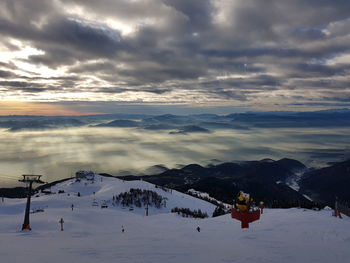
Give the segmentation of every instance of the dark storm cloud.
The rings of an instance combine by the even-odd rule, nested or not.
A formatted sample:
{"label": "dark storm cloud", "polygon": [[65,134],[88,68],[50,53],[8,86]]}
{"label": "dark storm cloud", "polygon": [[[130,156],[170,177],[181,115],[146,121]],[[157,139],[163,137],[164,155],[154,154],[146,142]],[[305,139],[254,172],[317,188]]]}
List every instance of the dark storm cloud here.
{"label": "dark storm cloud", "polygon": [[92,24],[86,21],[73,19],[60,19],[53,23],[44,28],[45,32],[44,36],[48,36],[52,41],[71,46],[76,50],[81,50],[87,53],[95,54],[98,56],[110,56],[115,53],[120,45],[120,40],[121,40],[119,32],[115,31],[104,25],[100,24]]}
{"label": "dark storm cloud", "polygon": [[15,81],[0,81],[0,85],[2,86],[9,87],[17,87],[21,88],[26,87],[29,85],[27,82]]}
{"label": "dark storm cloud", "polygon": [[96,91],[95,92],[114,93],[133,92],[138,92],[142,91],[143,92],[157,94],[161,94],[166,93],[170,91],[170,89],[162,88],[164,89],[156,88],[142,88],[140,87],[136,89],[130,88],[111,87],[96,87]]}
{"label": "dark storm cloud", "polygon": [[[165,67],[160,65],[156,65],[152,67],[144,66],[146,67],[139,67],[138,69],[128,70],[120,70],[119,74],[126,78],[130,78],[132,80],[137,81],[141,84],[146,83],[158,83],[163,82],[170,79],[178,79],[182,80],[189,79],[194,79],[202,75],[200,73],[204,73],[202,67],[195,67],[192,65],[185,64],[189,61],[184,61],[178,65],[165,65]],[[184,63],[183,67],[180,66]]]}
{"label": "dark storm cloud", "polygon": [[219,89],[212,89],[214,90],[209,90],[208,93],[219,98],[242,101],[247,101],[247,96],[243,93],[246,93],[247,92],[243,92],[232,89],[231,90]]}
{"label": "dark storm cloud", "polygon": [[77,61],[79,57],[73,50],[69,50],[58,47],[52,47],[42,46],[42,44],[38,44],[41,46],[37,46],[42,50],[46,50],[44,55],[32,55],[29,57],[29,61],[34,64],[42,64],[48,66],[52,68],[56,68],[63,65],[72,65]]}
{"label": "dark storm cloud", "polygon": [[312,40],[321,40],[326,38],[327,37],[326,33],[322,31],[322,29],[317,28],[305,27],[303,28],[298,28],[293,31],[292,34],[294,34],[296,38],[298,38],[301,40],[309,41]]}
{"label": "dark storm cloud", "polygon": [[349,72],[350,68],[350,65],[332,66],[324,65],[320,64],[302,63],[297,63],[299,64],[290,65],[293,66],[289,69],[288,76],[291,77],[297,78],[318,77],[329,77],[337,75],[345,75]]}
{"label": "dark storm cloud", "polygon": [[[221,0],[167,0],[121,1],[65,0],[55,1],[33,0],[3,0],[0,4],[0,31],[4,49],[11,51],[20,50],[19,46],[11,43],[11,39],[17,39],[43,53],[30,55],[25,61],[34,65],[45,65],[53,69],[65,68],[66,78],[49,78],[46,85],[32,88],[32,92],[54,89],[98,92],[105,94],[129,92],[133,93],[144,92],[166,97],[171,102],[171,91],[195,91],[208,98],[222,98],[227,101],[241,100],[248,104],[263,91],[288,90],[292,93],[281,96],[295,101],[299,95],[292,92],[319,89],[319,99],[330,97],[332,89],[337,89],[340,94],[331,96],[340,103],[342,97],[349,97],[346,84],[350,69],[346,59],[336,59],[350,54],[350,1],[340,0],[272,0],[268,1],[254,0],[225,1]],[[22,87],[33,87],[34,76],[28,79],[12,72],[9,64],[0,65],[1,86]],[[304,93],[304,102],[312,102],[315,98]],[[241,75],[219,80],[220,75]],[[83,83],[88,77],[95,77],[89,84]],[[126,33],[121,25],[129,27],[132,32]],[[262,98],[268,104],[268,97]],[[117,21],[116,25],[109,21]]]}
{"label": "dark storm cloud", "polygon": [[251,57],[268,56],[285,57],[289,57],[300,56],[304,55],[302,51],[297,49],[289,49],[278,47],[274,48],[264,47],[255,47],[257,48],[241,49],[231,49],[227,50],[223,49],[211,50],[203,50],[202,53],[203,55],[208,56],[221,57],[228,58]]}
{"label": "dark storm cloud", "polygon": [[77,66],[71,68],[70,72],[75,73],[81,73],[85,72],[96,73],[101,72],[105,74],[113,74],[117,69],[114,63],[113,63],[109,61],[106,61],[102,62],[88,63]]}
{"label": "dark storm cloud", "polygon": [[[280,80],[271,76],[265,75],[258,75],[260,76],[249,78],[251,79],[241,78],[231,78],[219,80],[214,81],[202,82],[200,86],[203,87],[207,88],[207,90],[214,89],[225,89],[230,88],[234,89],[237,88],[242,91],[247,92],[252,89],[254,90],[258,90],[260,89],[264,90],[268,89],[270,90],[275,89],[276,86],[280,85]],[[217,92],[220,93],[220,91]]]}
{"label": "dark storm cloud", "polygon": [[12,78],[16,76],[17,75],[9,71],[0,70],[0,78],[6,78],[4,79],[8,78]]}
{"label": "dark storm cloud", "polygon": [[29,61],[35,64],[43,64],[55,68],[64,65],[73,65],[75,62],[80,61],[110,57],[113,57],[121,45],[121,40],[119,32],[113,30],[102,24],[92,24],[87,21],[71,19],[69,18],[59,18],[59,19],[49,24],[36,32],[39,40],[36,47],[46,53],[42,55],[31,55]]}
{"label": "dark storm cloud", "polygon": [[27,96],[29,92],[30,93],[33,94],[38,93],[49,90],[55,90],[55,88],[48,85],[45,85],[37,83],[31,83],[24,81],[0,81],[0,86],[1,86],[9,91],[13,92],[16,91],[20,91],[26,93]]}
{"label": "dark storm cloud", "polygon": [[270,91],[277,90],[279,85],[283,82],[277,78],[271,76],[265,75],[258,75],[257,77],[253,77],[249,79],[241,78],[231,78],[222,80],[212,81],[202,83],[198,89],[201,87],[205,87],[205,91],[206,93],[214,95],[219,98],[229,99],[233,100],[242,101],[249,101],[249,97],[257,96],[261,91]]}
{"label": "dark storm cloud", "polygon": [[174,8],[179,12],[180,12],[186,16],[189,27],[193,30],[205,30],[211,26],[211,22],[212,18],[211,17],[214,11],[211,0],[194,0],[190,1],[184,0],[163,0],[164,3]]}

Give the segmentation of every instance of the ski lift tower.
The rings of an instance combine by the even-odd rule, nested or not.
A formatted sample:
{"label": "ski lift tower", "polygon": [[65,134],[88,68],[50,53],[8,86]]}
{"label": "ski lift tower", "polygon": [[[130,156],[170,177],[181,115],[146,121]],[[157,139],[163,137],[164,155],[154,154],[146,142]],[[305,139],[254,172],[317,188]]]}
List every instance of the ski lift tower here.
{"label": "ski lift tower", "polygon": [[28,187],[28,194],[26,207],[24,221],[22,228],[22,230],[28,229],[26,230],[31,230],[31,228],[29,222],[30,203],[31,200],[32,188],[33,183],[43,184],[44,182],[39,178],[43,175],[22,175],[23,177],[23,179],[18,181],[28,184],[27,185]]}

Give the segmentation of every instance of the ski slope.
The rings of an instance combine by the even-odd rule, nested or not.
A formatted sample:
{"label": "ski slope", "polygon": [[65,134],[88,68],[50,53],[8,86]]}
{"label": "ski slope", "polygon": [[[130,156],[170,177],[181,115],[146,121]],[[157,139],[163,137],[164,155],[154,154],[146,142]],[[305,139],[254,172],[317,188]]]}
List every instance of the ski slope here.
{"label": "ski slope", "polygon": [[[97,176],[94,183],[84,180],[77,182],[73,179],[64,182],[50,188],[55,194],[32,197],[32,209],[44,208],[44,212],[30,214],[32,231],[20,231],[23,222],[25,199],[5,199],[4,203],[0,203],[0,263],[24,262],[67,262],[82,263],[97,262],[101,263],[114,262],[156,263],[171,262],[284,262],[321,262],[346,261],[350,256],[350,220],[346,217],[340,219],[332,217],[330,210],[316,211],[300,209],[265,209],[260,221],[251,224],[249,229],[241,229],[238,221],[231,219],[229,215],[214,218],[200,219],[185,218],[169,212],[174,206],[195,209],[200,209],[211,215],[215,208],[212,204],[175,191],[167,192],[144,181],[122,181],[118,179]],[[154,208],[149,209],[149,216],[145,216],[145,208],[136,208],[132,211],[111,205],[112,196],[127,191],[131,188],[138,188],[152,190],[167,198],[167,206],[159,210]],[[100,206],[92,206],[94,200],[100,204],[107,203],[108,207],[101,210]],[[64,231],[60,231],[59,219],[64,218]],[[64,190],[65,193],[57,194],[58,190]],[[199,233],[196,229],[197,225],[202,229]],[[75,209],[70,209],[73,203]],[[121,231],[123,225],[125,232]],[[76,196],[79,191],[81,196]]]}

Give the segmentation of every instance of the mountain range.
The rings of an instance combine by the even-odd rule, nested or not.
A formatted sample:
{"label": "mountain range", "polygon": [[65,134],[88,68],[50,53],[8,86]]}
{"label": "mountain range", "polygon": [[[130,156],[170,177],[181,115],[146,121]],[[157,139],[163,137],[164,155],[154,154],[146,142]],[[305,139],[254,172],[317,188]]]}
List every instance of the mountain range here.
{"label": "mountain range", "polygon": [[336,197],[340,200],[350,204],[350,160],[347,161],[336,163],[328,167],[312,170],[305,173],[300,182],[300,193],[306,194],[315,200],[319,200],[323,202],[329,203],[333,203]]}
{"label": "mountain range", "polygon": [[69,116],[65,117],[59,116],[0,116],[0,128],[6,128],[10,131],[45,129],[51,129],[63,127],[75,127],[79,126],[102,127],[136,128],[156,130],[171,130],[173,134],[195,132],[206,132],[217,129],[247,129],[255,127],[258,128],[279,128],[292,127],[296,128],[313,127],[350,127],[350,109],[337,109],[335,110],[329,110],[309,112],[256,112],[236,113],[225,115],[208,114],[186,115],[175,115],[171,114],[157,115],[152,116],[139,114],[135,115],[129,114],[109,114],[85,116]]}
{"label": "mountain range", "polygon": [[[228,162],[215,165],[209,165],[205,167],[197,164],[190,164],[178,169],[168,169],[162,165],[157,165],[147,169],[148,175],[134,175],[118,176],[118,178],[129,181],[142,180],[161,186],[177,190],[181,192],[187,192],[192,189],[198,191],[207,193],[212,197],[220,201],[231,204],[239,191],[242,190],[250,193],[258,204],[261,200],[269,207],[295,207],[300,206],[309,208],[315,206],[321,207],[326,205],[333,206],[336,196],[342,203],[350,203],[350,160],[333,164],[328,167],[317,169],[310,169],[300,162],[296,160],[284,158],[276,161],[269,159],[264,159],[259,161],[233,162]],[[4,188],[0,189],[0,196],[11,197],[26,197],[26,192],[25,188],[19,187],[14,188]],[[64,179],[39,187],[39,189],[44,189],[68,179]],[[102,176],[115,177],[109,174],[101,173]]]}
{"label": "mountain range", "polygon": [[197,164],[191,164],[179,169],[169,169],[158,174],[143,176],[126,176],[120,177],[126,180],[137,180],[141,179],[155,184],[164,186],[185,192],[191,189],[208,193],[210,196],[227,203],[231,203],[238,192],[243,190],[252,194],[257,202],[263,201],[268,207],[285,207],[302,206],[306,207],[322,205],[333,205],[336,195],[344,202],[350,202],[349,188],[350,186],[350,161],[343,162],[334,164],[330,167],[319,169],[308,169],[305,165],[298,161],[285,158],[277,161],[266,159],[259,161],[251,161],[236,163],[229,162],[216,165],[211,165],[204,167]]}

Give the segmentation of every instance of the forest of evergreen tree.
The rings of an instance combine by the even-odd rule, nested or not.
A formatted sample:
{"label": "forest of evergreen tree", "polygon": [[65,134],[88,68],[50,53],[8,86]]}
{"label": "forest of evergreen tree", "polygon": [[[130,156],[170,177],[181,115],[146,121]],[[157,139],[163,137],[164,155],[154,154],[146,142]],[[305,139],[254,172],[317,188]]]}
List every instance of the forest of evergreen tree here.
{"label": "forest of evergreen tree", "polygon": [[120,205],[129,207],[133,206],[138,207],[142,207],[149,206],[154,207],[159,209],[162,207],[166,207],[166,202],[167,198],[163,197],[155,192],[150,190],[144,190],[132,188],[128,192],[120,193],[119,195],[113,196],[113,201],[115,205]]}

